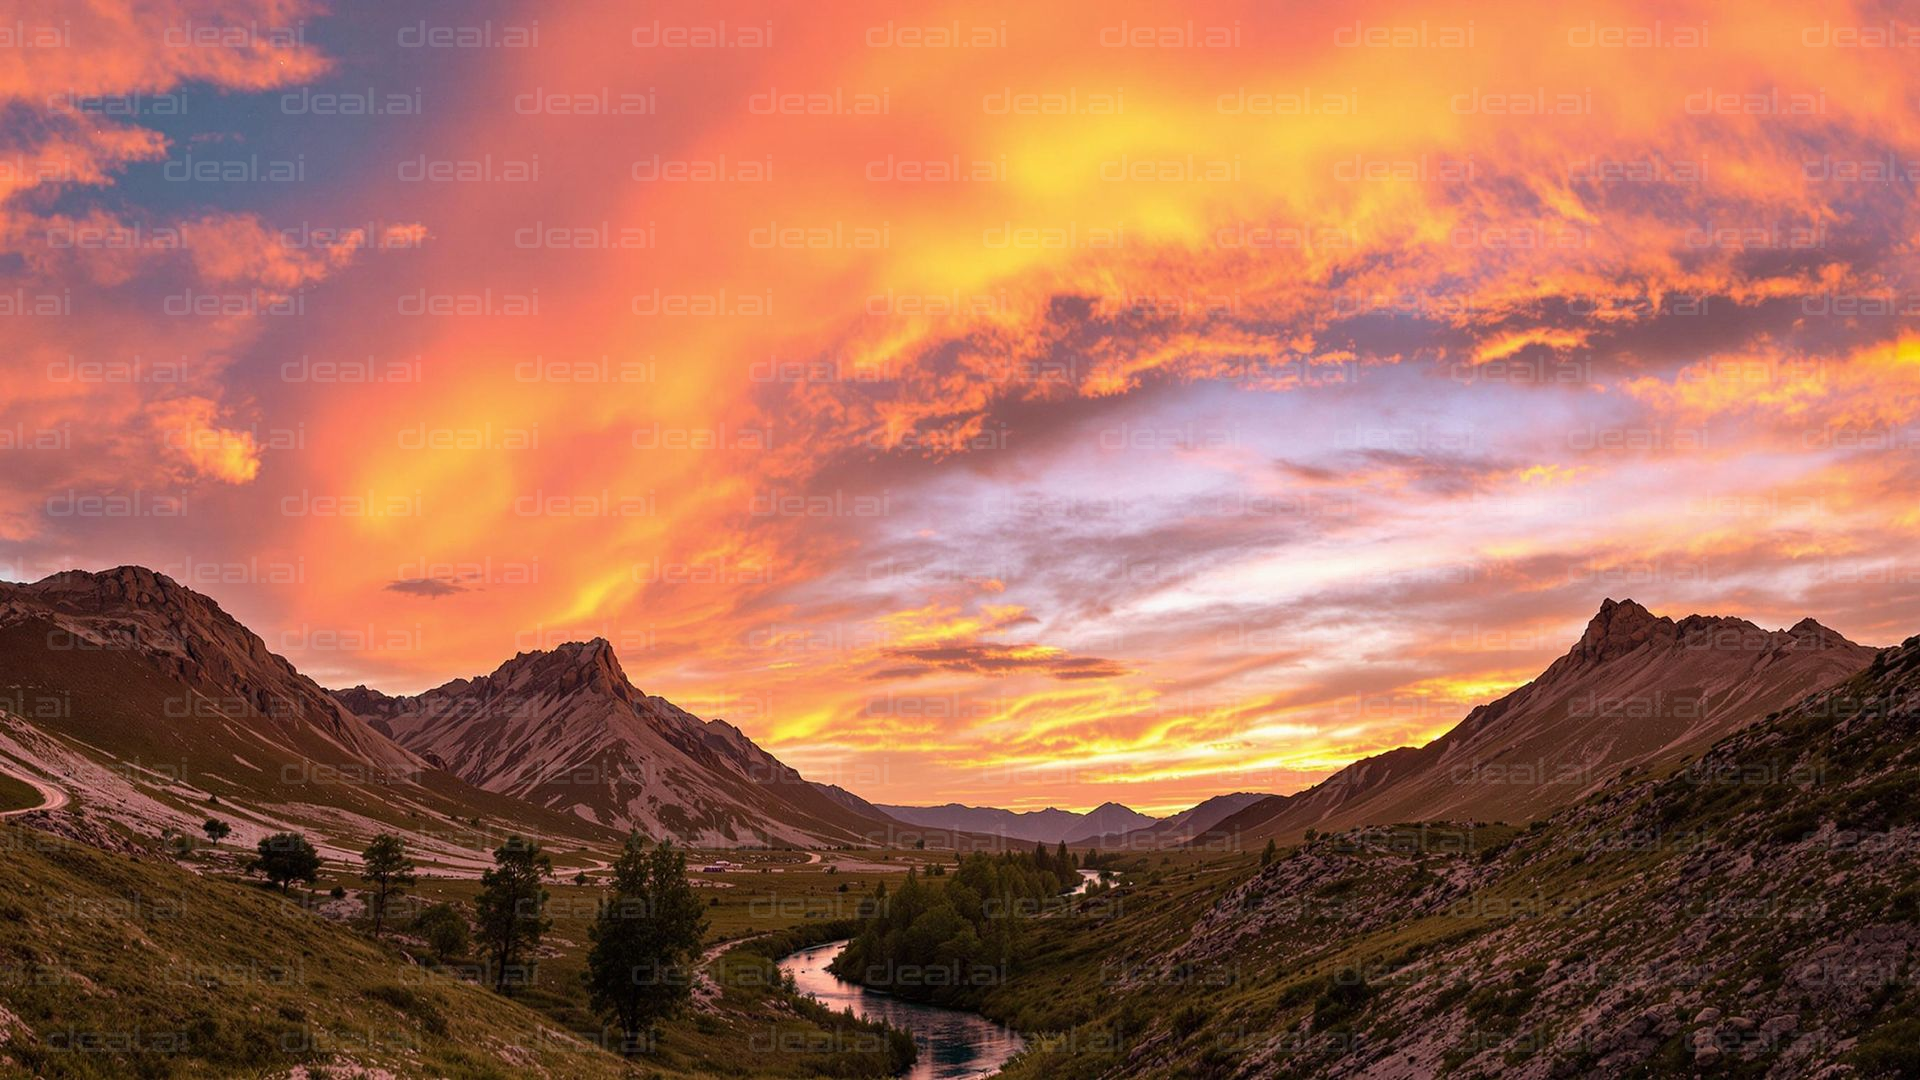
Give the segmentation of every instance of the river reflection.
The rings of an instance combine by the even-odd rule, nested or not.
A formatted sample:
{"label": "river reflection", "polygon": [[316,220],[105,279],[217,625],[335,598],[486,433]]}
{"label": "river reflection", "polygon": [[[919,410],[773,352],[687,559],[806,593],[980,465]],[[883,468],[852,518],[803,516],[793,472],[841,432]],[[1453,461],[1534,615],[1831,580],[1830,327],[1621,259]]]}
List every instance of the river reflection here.
{"label": "river reflection", "polygon": [[781,971],[791,973],[800,993],[810,994],[837,1012],[851,1006],[856,1015],[880,1020],[911,1033],[919,1051],[914,1067],[904,1075],[913,1080],[962,1080],[991,1076],[1026,1045],[1017,1032],[973,1013],[905,1000],[838,979],[826,968],[848,943],[843,940],[789,954],[778,962]]}

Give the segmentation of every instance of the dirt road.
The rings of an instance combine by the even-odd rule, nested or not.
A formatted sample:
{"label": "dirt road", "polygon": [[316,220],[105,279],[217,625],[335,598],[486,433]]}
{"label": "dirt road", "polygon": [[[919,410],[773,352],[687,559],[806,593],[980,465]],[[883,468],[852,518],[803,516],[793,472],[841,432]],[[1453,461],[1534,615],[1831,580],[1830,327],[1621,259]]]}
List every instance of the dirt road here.
{"label": "dirt road", "polygon": [[65,806],[70,801],[66,790],[36,777],[10,762],[0,759],[0,773],[12,777],[33,787],[41,794],[43,802],[39,805],[0,812],[0,818],[8,817],[43,810],[54,810]]}

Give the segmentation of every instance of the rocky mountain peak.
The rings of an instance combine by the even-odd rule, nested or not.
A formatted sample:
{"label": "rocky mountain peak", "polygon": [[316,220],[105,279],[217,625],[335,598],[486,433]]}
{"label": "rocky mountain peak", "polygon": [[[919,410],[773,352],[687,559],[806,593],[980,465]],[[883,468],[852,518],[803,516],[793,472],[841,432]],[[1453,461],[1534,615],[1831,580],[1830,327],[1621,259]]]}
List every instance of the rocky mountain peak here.
{"label": "rocky mountain peak", "polygon": [[67,570],[26,585],[0,585],[0,625],[17,619],[49,621],[62,632],[122,655],[136,656],[165,674],[229,702],[243,702],[266,723],[292,730],[310,727],[367,760],[413,769],[420,761],[375,732],[268,646],[261,637],[229,615],[215,600],[149,568],[129,565],[100,571]]}
{"label": "rocky mountain peak", "polygon": [[103,571],[65,570],[27,585],[0,586],[0,617],[51,617],[76,635],[145,653],[186,658],[196,668],[274,671],[275,676],[291,670],[258,637],[222,609],[217,602],[153,570],[138,566],[122,566]]}
{"label": "rocky mountain peak", "polygon": [[604,671],[618,675],[623,681],[625,677],[611,644],[604,637],[595,637],[584,642],[569,642],[558,646],[552,651],[555,656],[560,657],[581,667]]}
{"label": "rocky mountain peak", "polygon": [[819,788],[761,748],[731,723],[703,720],[661,697],[648,697],[630,683],[609,641],[597,637],[519,653],[483,677],[453,681],[412,697],[392,698],[359,688],[338,692],[339,700],[405,747],[478,786],[613,828],[638,827],[650,834],[718,846],[773,843],[844,844],[899,826],[864,802]]}
{"label": "rocky mountain peak", "polygon": [[1787,633],[1799,643],[1825,648],[1831,648],[1852,645],[1850,641],[1838,632],[1825,626],[1811,617],[1805,617],[1788,629]]}
{"label": "rocky mountain peak", "polygon": [[524,651],[502,664],[487,680],[492,690],[534,692],[562,695],[583,692],[611,697],[632,703],[641,696],[627,678],[610,643],[604,638],[597,637],[583,642],[566,642],[548,650]]}
{"label": "rocky mountain peak", "polygon": [[1633,651],[1650,641],[1670,641],[1676,634],[1675,623],[1669,618],[1655,616],[1644,607],[1631,599],[1618,601],[1608,598],[1603,601],[1598,611],[1590,621],[1581,639],[1572,650],[1573,655],[1596,662],[1604,662]]}
{"label": "rocky mountain peak", "polygon": [[100,571],[74,569],[58,572],[29,585],[15,587],[49,599],[57,598],[61,603],[84,610],[97,611],[112,607],[163,608],[200,608],[220,610],[211,600],[180,585],[168,576],[144,567],[128,565]]}

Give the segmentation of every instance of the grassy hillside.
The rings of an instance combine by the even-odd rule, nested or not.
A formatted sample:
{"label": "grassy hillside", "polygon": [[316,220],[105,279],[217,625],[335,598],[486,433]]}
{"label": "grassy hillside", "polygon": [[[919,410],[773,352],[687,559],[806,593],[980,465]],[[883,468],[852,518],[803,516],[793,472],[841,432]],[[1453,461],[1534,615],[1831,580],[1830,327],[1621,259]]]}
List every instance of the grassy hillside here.
{"label": "grassy hillside", "polygon": [[[408,1077],[618,1077],[885,1077],[901,1063],[901,1047],[878,1029],[799,1000],[782,987],[771,957],[847,931],[838,914],[849,902],[836,875],[794,853],[767,853],[765,862],[788,873],[724,875],[734,887],[712,890],[712,963],[699,1006],[663,1026],[656,1045],[630,1063],[603,1048],[612,1037],[587,1007],[580,974],[598,889],[557,882],[536,981],[509,1000],[466,980],[478,969],[464,958],[439,967],[425,961],[423,944],[400,933],[381,943],[368,940],[354,900],[326,900],[331,886],[359,887],[352,877],[324,875],[312,903],[249,884],[195,874],[160,860],[127,858],[24,827],[0,824],[0,1077],[284,1076],[297,1066],[361,1066]],[[417,901],[470,902],[476,884],[468,880],[423,880]],[[846,875],[858,885],[880,879],[873,871]]]}
{"label": "grassy hillside", "polygon": [[41,795],[33,786],[0,771],[0,812],[30,808],[40,805],[44,801]]}
{"label": "grassy hillside", "polygon": [[627,1073],[618,1058],[569,1036],[526,1007],[408,963],[402,955],[305,911],[297,901],[257,888],[210,880],[160,862],[128,859],[17,826],[0,824],[0,1068],[0,1072],[52,1077],[270,1075],[303,1065],[355,1063],[412,1075],[483,1078],[524,1076],[613,1077]]}

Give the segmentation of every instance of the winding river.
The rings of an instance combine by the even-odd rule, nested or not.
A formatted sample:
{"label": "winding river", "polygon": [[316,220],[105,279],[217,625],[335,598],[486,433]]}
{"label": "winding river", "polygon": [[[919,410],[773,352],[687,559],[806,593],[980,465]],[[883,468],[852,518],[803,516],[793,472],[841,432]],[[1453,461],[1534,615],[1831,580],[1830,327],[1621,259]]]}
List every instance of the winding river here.
{"label": "winding river", "polygon": [[[812,995],[837,1012],[850,1006],[856,1015],[880,1020],[913,1034],[919,1054],[906,1080],[973,1080],[991,1076],[1026,1045],[1019,1033],[974,1013],[908,1001],[840,979],[826,969],[848,942],[843,940],[797,951],[779,960],[779,969],[792,975],[799,993]],[[1082,871],[1082,882],[1071,892],[1080,893],[1096,878],[1093,871]]]}
{"label": "winding river", "polygon": [[1026,1045],[1019,1033],[969,1012],[909,1001],[842,980],[826,969],[848,942],[842,940],[792,953],[778,962],[780,969],[793,975],[797,989],[837,1011],[851,1007],[857,1016],[880,1020],[912,1034],[919,1051],[914,1066],[904,1075],[912,1080],[959,1080],[991,1076]]}

